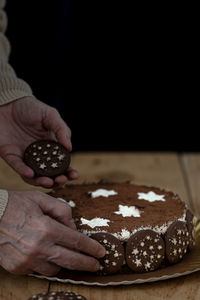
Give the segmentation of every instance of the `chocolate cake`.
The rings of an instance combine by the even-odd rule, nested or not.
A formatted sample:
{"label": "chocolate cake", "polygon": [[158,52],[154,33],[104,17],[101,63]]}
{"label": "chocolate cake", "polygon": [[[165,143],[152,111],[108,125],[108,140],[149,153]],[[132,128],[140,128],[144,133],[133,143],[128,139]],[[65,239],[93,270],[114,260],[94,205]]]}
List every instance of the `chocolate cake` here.
{"label": "chocolate cake", "polygon": [[194,235],[193,216],[179,196],[171,192],[160,189],[156,187],[150,187],[128,183],[99,183],[68,185],[64,188],[52,193],[52,196],[67,201],[72,208],[73,217],[76,223],[77,229],[81,232],[99,241],[106,249],[106,254],[104,258],[100,260],[100,269],[99,273],[104,275],[119,272],[125,263],[133,272],[147,272],[152,271],[164,265],[178,263],[194,245]]}

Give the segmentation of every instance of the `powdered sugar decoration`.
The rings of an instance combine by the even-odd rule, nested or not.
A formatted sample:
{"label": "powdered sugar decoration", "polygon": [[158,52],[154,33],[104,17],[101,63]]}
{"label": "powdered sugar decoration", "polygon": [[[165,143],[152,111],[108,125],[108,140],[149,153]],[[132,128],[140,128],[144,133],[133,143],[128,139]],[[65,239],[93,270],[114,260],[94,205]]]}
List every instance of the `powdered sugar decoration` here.
{"label": "powdered sugar decoration", "polygon": [[137,193],[138,195],[138,199],[142,199],[150,202],[161,201],[167,201],[164,198],[165,195],[161,195],[157,194],[152,191],[151,191],[147,193]]}
{"label": "powdered sugar decoration", "polygon": [[129,206],[119,205],[119,211],[113,212],[116,214],[120,215],[120,214],[124,217],[140,217],[140,211],[134,206]]}
{"label": "powdered sugar decoration", "polygon": [[91,192],[93,191],[89,191],[88,194],[91,194],[91,197],[94,198],[102,196],[103,197],[107,197],[118,194],[116,191],[112,190],[100,189],[96,189],[98,190]]}
{"label": "powdered sugar decoration", "polygon": [[75,207],[76,205],[74,201],[72,200],[71,200],[66,203],[68,203],[70,207]]}
{"label": "powdered sugar decoration", "polygon": [[98,227],[109,226],[108,223],[109,221],[110,223],[110,220],[96,217],[97,218],[94,218],[90,220],[84,219],[86,218],[82,218],[79,220],[83,223],[80,225],[87,225],[92,228]]}
{"label": "powdered sugar decoration", "polygon": [[59,200],[66,203],[71,207],[75,207],[76,205],[74,201],[72,200],[66,201],[65,199],[61,198],[56,198]]}
{"label": "powdered sugar decoration", "polygon": [[130,239],[131,233],[131,232],[124,228],[120,231],[122,232],[114,233],[113,235],[119,239],[123,241],[128,241],[129,237]]}

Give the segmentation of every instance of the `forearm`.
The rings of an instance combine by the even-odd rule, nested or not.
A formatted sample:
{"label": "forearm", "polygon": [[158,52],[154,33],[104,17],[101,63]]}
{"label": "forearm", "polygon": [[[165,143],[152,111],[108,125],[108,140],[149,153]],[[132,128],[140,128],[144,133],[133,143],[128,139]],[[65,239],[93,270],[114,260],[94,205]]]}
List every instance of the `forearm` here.
{"label": "forearm", "polygon": [[16,76],[16,74],[8,62],[9,58],[10,50],[10,45],[8,40],[5,35],[5,33],[7,25],[7,19],[6,14],[4,10],[5,2],[4,0],[0,0],[0,105],[2,105],[23,97],[32,96],[32,92],[31,89],[27,83]]}
{"label": "forearm", "polygon": [[2,217],[6,208],[8,201],[8,192],[5,190],[1,190],[0,188],[0,221]]}

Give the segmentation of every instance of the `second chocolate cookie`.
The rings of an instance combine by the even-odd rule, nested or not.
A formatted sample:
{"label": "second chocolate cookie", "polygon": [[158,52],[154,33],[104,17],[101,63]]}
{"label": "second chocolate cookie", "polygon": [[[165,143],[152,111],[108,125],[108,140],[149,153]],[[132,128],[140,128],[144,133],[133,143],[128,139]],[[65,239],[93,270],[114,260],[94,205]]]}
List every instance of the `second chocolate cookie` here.
{"label": "second chocolate cookie", "polygon": [[123,264],[124,260],[124,249],[122,244],[117,238],[110,234],[101,232],[91,235],[91,239],[92,238],[99,242],[100,244],[104,246],[106,250],[106,254],[104,257],[99,259],[100,265],[100,269],[98,272],[99,275],[106,275],[115,273],[120,269]]}

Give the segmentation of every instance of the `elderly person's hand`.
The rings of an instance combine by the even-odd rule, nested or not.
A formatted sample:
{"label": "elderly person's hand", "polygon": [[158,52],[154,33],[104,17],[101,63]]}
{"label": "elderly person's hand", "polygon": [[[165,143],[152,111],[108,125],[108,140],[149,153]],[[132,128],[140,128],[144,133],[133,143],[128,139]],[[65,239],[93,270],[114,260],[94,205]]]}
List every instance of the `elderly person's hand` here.
{"label": "elderly person's hand", "polygon": [[3,217],[0,221],[0,265],[8,271],[15,274],[27,274],[34,271],[47,276],[53,275],[57,273],[61,267],[74,270],[84,270],[93,272],[99,270],[99,262],[91,256],[99,257],[103,257],[105,253],[105,249],[97,242],[82,234],[77,231],[72,218],[71,209],[69,205],[48,195],[38,191],[9,191],[9,201]]}
{"label": "elderly person's hand", "polygon": [[68,151],[72,151],[71,139],[71,132],[69,128],[63,120],[56,109],[47,105],[32,97],[28,99],[25,97],[0,107],[0,127],[1,131],[0,146],[0,156],[16,171],[20,174],[25,181],[31,184],[38,185],[49,188],[55,184],[62,185],[66,183],[67,179],[71,180],[78,178],[78,173],[70,167],[67,176],[62,175],[57,177],[53,181],[51,178],[45,177],[34,178],[34,171],[22,162],[24,152],[27,146],[36,140],[43,139],[51,139],[56,140],[62,144]]}

